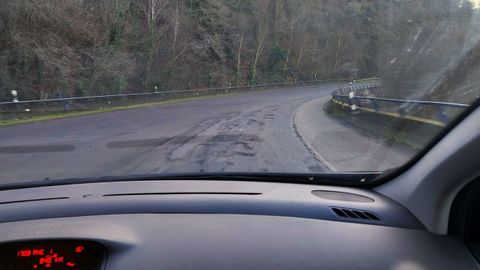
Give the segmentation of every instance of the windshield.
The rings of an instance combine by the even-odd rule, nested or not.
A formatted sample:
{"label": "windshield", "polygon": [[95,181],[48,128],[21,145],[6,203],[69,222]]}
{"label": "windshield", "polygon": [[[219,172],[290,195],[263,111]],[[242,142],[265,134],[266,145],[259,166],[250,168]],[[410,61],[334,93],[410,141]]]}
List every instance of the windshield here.
{"label": "windshield", "polygon": [[4,184],[75,178],[94,179],[109,176],[224,173],[304,173],[381,172],[402,166],[428,145],[450,123],[480,96],[480,13],[478,0],[369,1],[306,0],[16,0],[0,4],[0,180]]}

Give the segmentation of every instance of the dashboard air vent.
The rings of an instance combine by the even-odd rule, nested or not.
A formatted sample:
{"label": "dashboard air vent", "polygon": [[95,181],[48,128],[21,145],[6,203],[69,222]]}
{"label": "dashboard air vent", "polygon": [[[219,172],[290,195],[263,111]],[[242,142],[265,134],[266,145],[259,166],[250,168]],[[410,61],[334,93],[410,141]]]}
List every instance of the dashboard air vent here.
{"label": "dashboard air vent", "polygon": [[371,221],[381,221],[381,219],[376,215],[368,211],[362,210],[351,209],[343,208],[332,207],[333,212],[338,216],[344,219],[358,220]]}

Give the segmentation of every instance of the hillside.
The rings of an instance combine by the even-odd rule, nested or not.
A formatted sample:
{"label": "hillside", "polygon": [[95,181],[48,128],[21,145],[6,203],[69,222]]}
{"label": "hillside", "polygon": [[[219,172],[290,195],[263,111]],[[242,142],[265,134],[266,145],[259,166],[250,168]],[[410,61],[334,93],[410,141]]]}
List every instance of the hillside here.
{"label": "hillside", "polygon": [[30,0],[19,0],[3,3],[0,7],[0,100],[11,101],[10,90],[17,89],[22,100],[132,92],[151,90],[156,87],[161,90],[248,84],[329,78],[352,78],[376,76],[384,79],[386,95],[400,97],[423,94],[438,86],[447,71],[446,67],[457,66],[462,60],[467,43],[471,43],[472,7],[469,1],[434,0],[412,1],[372,1],[304,0],[299,4],[299,0]]}

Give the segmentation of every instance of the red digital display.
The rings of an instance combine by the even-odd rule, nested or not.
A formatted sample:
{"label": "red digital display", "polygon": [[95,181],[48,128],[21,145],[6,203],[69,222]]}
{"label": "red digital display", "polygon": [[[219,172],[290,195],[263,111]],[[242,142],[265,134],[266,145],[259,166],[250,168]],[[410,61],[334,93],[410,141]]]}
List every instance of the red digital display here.
{"label": "red digital display", "polygon": [[19,270],[34,269],[41,270],[45,269],[54,270],[64,270],[68,269],[81,270],[93,270],[100,269],[105,259],[105,249],[100,244],[87,241],[41,241],[43,242],[21,243],[13,243],[0,246],[0,256],[2,259],[0,262],[0,269],[13,270]]}

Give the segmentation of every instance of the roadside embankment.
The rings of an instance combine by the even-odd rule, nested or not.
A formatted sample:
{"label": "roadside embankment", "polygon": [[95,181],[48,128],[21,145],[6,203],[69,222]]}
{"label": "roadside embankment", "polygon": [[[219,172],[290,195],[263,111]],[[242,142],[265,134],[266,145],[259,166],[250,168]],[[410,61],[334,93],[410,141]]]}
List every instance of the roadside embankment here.
{"label": "roadside embankment", "polygon": [[[334,171],[381,171],[402,165],[414,156],[417,151],[413,145],[408,143],[415,139],[417,134],[401,137],[397,137],[398,134],[408,134],[408,131],[397,133],[403,127],[401,123],[394,124],[391,120],[378,117],[373,117],[364,112],[348,112],[333,108],[329,96],[310,101],[300,106],[296,111],[294,117],[294,125],[303,142],[317,157],[324,164]],[[430,131],[422,131],[423,134]]]}

